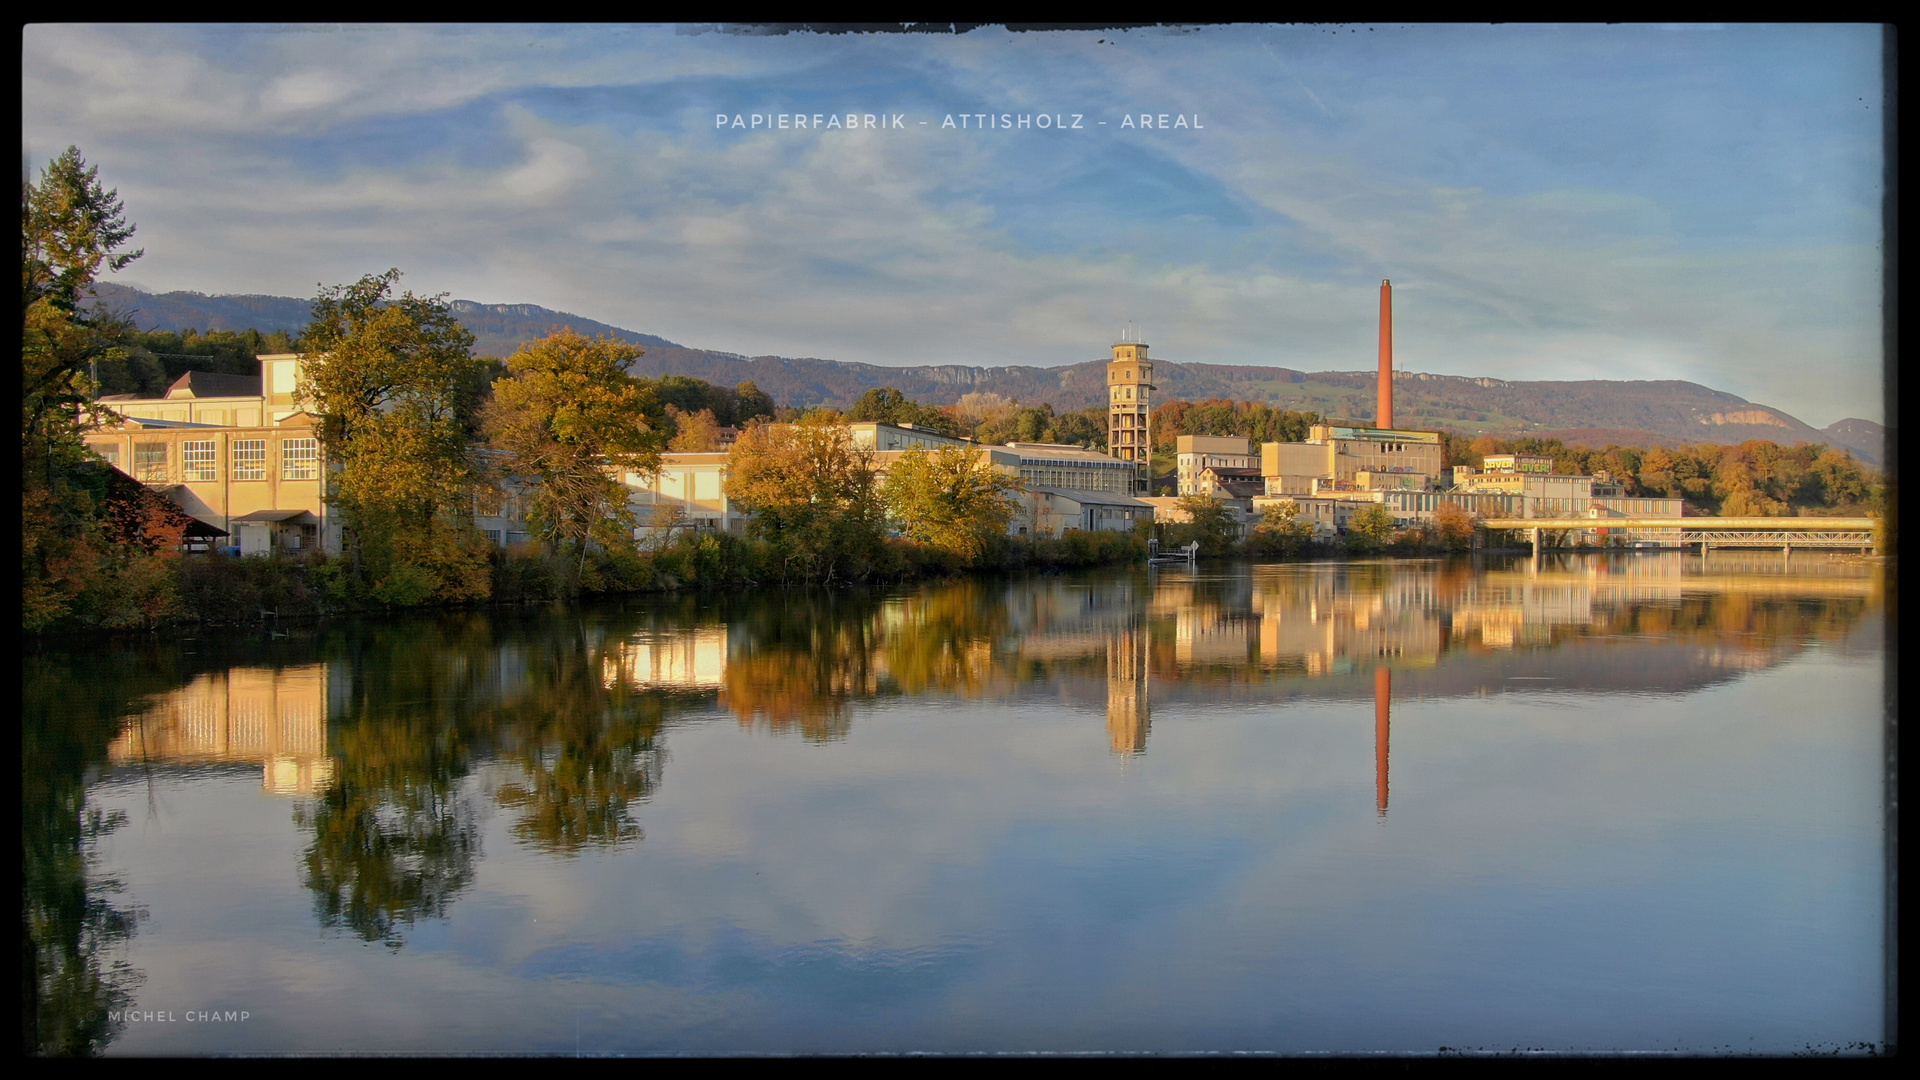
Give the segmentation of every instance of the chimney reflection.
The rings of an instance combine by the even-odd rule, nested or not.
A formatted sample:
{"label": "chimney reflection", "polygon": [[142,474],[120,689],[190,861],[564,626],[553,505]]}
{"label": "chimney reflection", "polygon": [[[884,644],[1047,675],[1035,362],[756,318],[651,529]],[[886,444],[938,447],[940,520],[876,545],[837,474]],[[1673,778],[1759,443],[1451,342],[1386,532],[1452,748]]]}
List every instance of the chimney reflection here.
{"label": "chimney reflection", "polygon": [[194,763],[257,762],[263,769],[262,788],[271,794],[309,794],[325,788],[332,779],[332,763],[326,752],[327,665],[317,664],[283,668],[237,668],[201,675],[180,689],[158,697],[145,713],[133,719],[109,748],[109,759],[115,766],[143,762]]}
{"label": "chimney reflection", "polygon": [[1145,748],[1150,720],[1148,681],[1147,635],[1143,628],[1128,627],[1110,635],[1107,644],[1107,725],[1112,753],[1121,754],[1142,753]]}
{"label": "chimney reflection", "polygon": [[1378,816],[1384,820],[1388,807],[1388,786],[1391,680],[1390,670],[1382,666],[1375,670],[1374,686],[1375,724],[1376,807]]}

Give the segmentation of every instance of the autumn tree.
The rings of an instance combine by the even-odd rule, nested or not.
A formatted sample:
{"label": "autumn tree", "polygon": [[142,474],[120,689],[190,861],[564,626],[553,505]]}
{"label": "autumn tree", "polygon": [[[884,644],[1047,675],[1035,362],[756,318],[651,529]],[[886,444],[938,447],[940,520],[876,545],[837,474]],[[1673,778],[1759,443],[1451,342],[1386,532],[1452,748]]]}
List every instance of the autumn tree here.
{"label": "autumn tree", "polygon": [[1363,550],[1371,550],[1382,546],[1390,540],[1396,528],[1394,517],[1382,503],[1370,503],[1353,514],[1348,523],[1349,544]]}
{"label": "autumn tree", "polygon": [[1471,548],[1478,520],[1474,514],[1455,503],[1442,502],[1435,508],[1433,524],[1439,540],[1450,550],[1461,551]]}
{"label": "autumn tree", "polygon": [[563,330],[525,346],[506,360],[507,375],[494,383],[492,400],[484,410],[482,428],[489,445],[503,454],[499,468],[510,477],[530,485],[525,498],[530,526],[554,554],[571,547],[583,563],[590,544],[611,548],[631,547],[635,524],[622,474],[656,472],[669,430],[667,418],[651,387],[627,374],[626,365],[642,353],[639,347],[608,337],[593,339]]}
{"label": "autumn tree", "polygon": [[22,491],[23,628],[37,631],[71,616],[85,618],[83,595],[91,591],[111,601],[117,577],[152,578],[140,565],[147,552],[115,543],[103,533],[107,477],[104,465],[87,452],[81,436],[104,416],[93,405],[92,368],[117,357],[131,328],[124,320],[86,305],[100,272],[120,270],[143,252],[123,250],[134,232],[116,192],[105,188],[75,147],[70,147],[43,170],[37,183],[23,182]]}
{"label": "autumn tree", "polygon": [[1175,505],[1190,520],[1170,526],[1167,539],[1170,546],[1178,547],[1194,541],[1200,542],[1199,555],[1214,557],[1230,554],[1238,538],[1239,526],[1233,510],[1223,502],[1208,495],[1188,495],[1180,498]]}
{"label": "autumn tree", "polygon": [[916,447],[903,453],[890,470],[882,488],[889,511],[907,536],[957,555],[970,562],[978,561],[1006,536],[1015,508],[1010,496],[1022,488],[1019,480],[994,468],[983,455],[966,447],[945,447],[933,450]]}
{"label": "autumn tree", "polygon": [[401,272],[392,270],[348,285],[322,288],[302,340],[308,352],[297,400],[319,419],[318,433],[328,460],[328,500],[342,516],[354,579],[377,601],[394,604],[485,598],[490,592],[489,549],[472,522],[479,479],[469,441],[475,422],[473,384],[482,365],[470,353],[474,338],[454,317],[444,296],[391,295]]}
{"label": "autumn tree", "polygon": [[749,533],[770,545],[773,564],[785,580],[822,583],[865,578],[872,572],[882,547],[885,513],[870,452],[855,448],[845,427],[811,415],[792,425],[757,424],[743,432],[730,453],[726,495],[750,514]]}
{"label": "autumn tree", "polygon": [[664,409],[673,434],[667,448],[675,452],[713,452],[721,449],[720,425],[711,409],[703,409],[695,413],[688,413],[669,403]]}
{"label": "autumn tree", "polygon": [[1299,507],[1295,501],[1288,499],[1266,505],[1261,518],[1252,533],[1253,547],[1258,554],[1284,557],[1298,554],[1313,536],[1313,524],[1298,519]]}

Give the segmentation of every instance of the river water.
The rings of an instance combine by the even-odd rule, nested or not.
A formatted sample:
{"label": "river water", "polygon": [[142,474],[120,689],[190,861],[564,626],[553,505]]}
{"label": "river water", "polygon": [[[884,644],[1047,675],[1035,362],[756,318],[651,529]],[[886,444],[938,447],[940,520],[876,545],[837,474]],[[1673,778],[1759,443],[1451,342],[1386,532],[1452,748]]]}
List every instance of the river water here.
{"label": "river water", "polygon": [[24,668],[26,889],[38,961],[37,1039],[49,1051],[130,1054],[459,1052],[565,1054],[1063,1051],[1860,1053],[1882,1047],[1888,1013],[1885,680],[1888,572],[1824,555],[1719,553],[1360,563],[1218,564],[953,583],[871,594],[776,593],[331,622],[277,633],[211,631],[27,656]]}

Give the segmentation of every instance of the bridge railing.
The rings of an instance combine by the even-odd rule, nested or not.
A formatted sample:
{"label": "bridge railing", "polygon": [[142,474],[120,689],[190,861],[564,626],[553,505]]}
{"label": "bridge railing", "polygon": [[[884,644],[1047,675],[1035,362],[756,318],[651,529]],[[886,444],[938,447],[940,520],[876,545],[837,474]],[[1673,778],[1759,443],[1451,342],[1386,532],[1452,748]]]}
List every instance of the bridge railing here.
{"label": "bridge railing", "polygon": [[1483,519],[1478,526],[1490,530],[1515,530],[1670,529],[1710,532],[1741,531],[1818,531],[1871,532],[1879,525],[1875,518],[1805,517],[1570,517],[1566,518],[1517,518]]}
{"label": "bridge railing", "polygon": [[1483,519],[1477,526],[1488,531],[1526,531],[1536,554],[1540,551],[1541,532],[1602,530],[1643,533],[1659,529],[1664,535],[1652,539],[1675,541],[1681,546],[1700,545],[1703,552],[1713,547],[1848,548],[1872,549],[1878,522],[1875,518],[1663,517],[1581,517],[1577,518],[1517,518]]}

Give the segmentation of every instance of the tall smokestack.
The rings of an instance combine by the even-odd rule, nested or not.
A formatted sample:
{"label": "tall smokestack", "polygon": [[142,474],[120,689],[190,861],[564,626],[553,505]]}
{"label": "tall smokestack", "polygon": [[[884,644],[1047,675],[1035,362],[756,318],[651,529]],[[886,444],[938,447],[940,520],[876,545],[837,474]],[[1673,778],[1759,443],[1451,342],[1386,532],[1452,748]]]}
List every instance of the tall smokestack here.
{"label": "tall smokestack", "polygon": [[1380,292],[1380,319],[1378,397],[1376,428],[1393,428],[1392,401],[1392,300],[1390,280],[1383,279]]}

